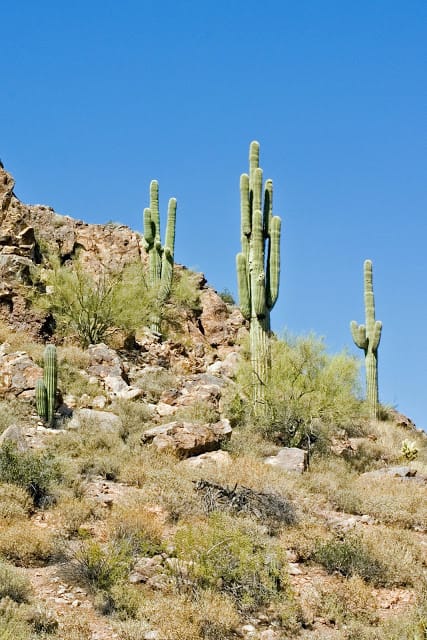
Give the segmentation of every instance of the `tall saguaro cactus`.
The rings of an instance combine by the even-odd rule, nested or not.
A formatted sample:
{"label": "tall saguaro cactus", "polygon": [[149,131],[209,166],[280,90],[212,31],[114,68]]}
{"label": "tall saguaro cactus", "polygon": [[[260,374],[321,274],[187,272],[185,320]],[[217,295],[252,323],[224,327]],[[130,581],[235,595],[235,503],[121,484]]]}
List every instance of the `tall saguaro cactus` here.
{"label": "tall saguaro cactus", "polygon": [[152,331],[160,333],[161,307],[168,298],[170,294],[172,281],[174,261],[174,252],[177,202],[175,198],[169,199],[165,243],[163,247],[161,243],[159,201],[159,188],[157,180],[153,180],[150,184],[150,207],[144,209],[144,237],[149,258],[149,282],[151,289],[156,295],[156,308],[153,314],[151,326]]}
{"label": "tall saguaro cactus", "polygon": [[242,174],[240,181],[241,203],[241,251],[236,258],[240,309],[244,317],[250,322],[250,348],[253,377],[253,399],[255,414],[262,415],[265,411],[265,393],[269,378],[271,362],[269,337],[270,331],[270,312],[278,298],[280,269],[280,240],[281,218],[272,214],[273,183],[270,179],[265,182],[263,195],[263,173],[259,165],[259,142],[253,141],[250,146],[249,159],[249,174]]}
{"label": "tall saguaro cactus", "polygon": [[36,392],[36,407],[39,416],[51,426],[53,425],[56,400],[57,386],[57,355],[55,345],[47,345],[44,354],[44,360],[43,379],[36,382],[35,394]]}
{"label": "tall saguaro cactus", "polygon": [[364,261],[364,288],[365,310],[365,325],[358,325],[356,321],[352,321],[350,326],[353,339],[357,347],[364,350],[365,356],[366,380],[367,398],[371,419],[377,419],[379,414],[378,373],[378,356],[377,352],[380,341],[382,328],[382,322],[375,319],[375,308],[373,288],[372,262],[369,260]]}

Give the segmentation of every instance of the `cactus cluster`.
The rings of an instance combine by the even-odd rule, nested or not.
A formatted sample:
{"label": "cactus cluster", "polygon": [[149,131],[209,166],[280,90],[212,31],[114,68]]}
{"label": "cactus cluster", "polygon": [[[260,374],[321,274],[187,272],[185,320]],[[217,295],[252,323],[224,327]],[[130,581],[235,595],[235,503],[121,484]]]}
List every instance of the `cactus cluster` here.
{"label": "cactus cluster", "polygon": [[244,317],[250,322],[250,347],[253,376],[253,400],[255,413],[262,414],[265,410],[265,393],[270,371],[270,346],[269,342],[270,324],[270,312],[278,298],[280,270],[280,240],[281,218],[273,215],[273,184],[271,180],[266,181],[263,190],[263,173],[259,165],[259,142],[253,141],[250,146],[249,159],[249,174],[242,174],[240,181],[241,205],[241,252],[236,256],[240,308]]}
{"label": "cactus cluster", "polygon": [[43,379],[37,380],[35,389],[36,399],[36,406],[38,415],[51,426],[53,426],[56,401],[57,387],[57,378],[58,372],[56,348],[52,345],[48,345],[45,349],[44,354],[44,358]]}
{"label": "cactus cluster", "polygon": [[153,332],[160,333],[160,311],[161,307],[170,295],[173,274],[176,216],[177,203],[175,198],[169,199],[165,243],[163,247],[161,243],[159,200],[159,188],[157,180],[153,180],[150,184],[150,207],[144,209],[143,217],[145,246],[149,257],[149,283],[151,290],[155,292],[156,306],[152,319],[151,328]]}
{"label": "cactus cluster", "polygon": [[378,347],[380,342],[382,327],[382,322],[375,319],[375,306],[373,288],[373,282],[372,263],[369,259],[364,261],[364,290],[365,312],[365,325],[352,321],[350,326],[353,339],[357,347],[364,350],[365,356],[367,398],[370,415],[371,419],[377,419],[379,415],[378,371]]}

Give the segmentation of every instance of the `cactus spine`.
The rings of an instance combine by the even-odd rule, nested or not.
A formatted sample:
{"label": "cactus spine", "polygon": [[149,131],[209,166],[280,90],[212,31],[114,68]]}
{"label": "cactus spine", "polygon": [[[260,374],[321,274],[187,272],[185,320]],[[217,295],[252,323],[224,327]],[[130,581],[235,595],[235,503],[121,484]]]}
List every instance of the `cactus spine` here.
{"label": "cactus spine", "polygon": [[49,344],[44,351],[44,361],[43,380],[37,380],[35,389],[36,399],[36,407],[39,416],[51,426],[53,426],[56,401],[57,385],[57,355],[55,346]]}
{"label": "cactus spine", "polygon": [[271,363],[269,336],[270,332],[270,312],[278,298],[280,269],[280,240],[281,218],[272,214],[273,183],[270,179],[265,182],[263,200],[263,173],[259,165],[259,143],[255,141],[250,144],[249,161],[250,169],[249,174],[242,174],[240,181],[241,203],[241,251],[236,258],[239,299],[240,308],[244,317],[250,322],[250,348],[253,377],[253,401],[255,414],[260,415],[264,414],[266,409],[265,399]]}
{"label": "cactus spine", "polygon": [[169,199],[165,243],[163,247],[161,243],[159,201],[159,188],[157,180],[153,180],[150,184],[150,207],[144,209],[144,236],[146,248],[149,256],[149,282],[151,290],[156,293],[156,308],[153,314],[151,330],[160,334],[161,307],[169,297],[172,283],[174,260],[174,252],[177,202],[175,198]]}
{"label": "cactus spine", "polygon": [[377,419],[379,415],[378,371],[378,356],[377,352],[380,341],[382,328],[382,322],[375,320],[375,306],[373,288],[372,262],[369,260],[364,261],[364,288],[365,310],[365,325],[358,325],[356,321],[352,321],[350,326],[353,339],[357,347],[364,350],[365,356],[366,380],[367,398],[371,419]]}

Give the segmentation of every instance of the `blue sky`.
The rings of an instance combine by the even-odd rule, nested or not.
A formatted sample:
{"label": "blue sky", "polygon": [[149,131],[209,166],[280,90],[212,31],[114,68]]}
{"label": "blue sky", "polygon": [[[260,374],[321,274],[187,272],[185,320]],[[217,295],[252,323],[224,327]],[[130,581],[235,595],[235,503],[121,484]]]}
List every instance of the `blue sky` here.
{"label": "blue sky", "polygon": [[176,260],[205,273],[214,288],[236,291],[235,255],[239,250],[239,175],[247,169],[248,146],[253,138],[261,142],[261,166],[274,183],[274,212],[282,217],[282,272],[280,298],[273,312],[273,328],[298,334],[312,330],[324,338],[331,352],[344,348],[361,358],[350,337],[349,320],[363,321],[363,260],[373,260],[377,318],[383,321],[379,376],[381,401],[409,414],[421,427],[427,427],[427,400],[426,117],[427,3],[423,0],[359,0],[268,0],[260,1],[132,0],[75,0],[71,3],[13,0],[1,9],[0,157],[16,180],[16,193],[24,202],[49,204],[59,212],[94,223],[116,220],[142,231],[142,209],[148,205],[149,180],[158,178],[163,213],[171,195],[178,199]]}

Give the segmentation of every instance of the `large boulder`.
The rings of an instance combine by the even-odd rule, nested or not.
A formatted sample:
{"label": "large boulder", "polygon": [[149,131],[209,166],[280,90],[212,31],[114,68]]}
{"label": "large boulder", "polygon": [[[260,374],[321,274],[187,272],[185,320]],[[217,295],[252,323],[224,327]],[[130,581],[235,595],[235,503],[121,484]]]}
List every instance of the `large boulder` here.
{"label": "large boulder", "polygon": [[307,451],[294,447],[283,447],[275,456],[270,456],[264,459],[264,462],[269,465],[273,466],[285,472],[302,473],[307,469],[308,463],[308,456]]}
{"label": "large boulder", "polygon": [[68,425],[69,428],[74,429],[78,429],[85,424],[89,424],[103,431],[110,432],[118,432],[122,427],[122,422],[120,417],[110,412],[85,408],[81,408],[73,412],[73,416]]}
{"label": "large boulder", "polygon": [[232,430],[229,422],[226,418],[213,424],[207,424],[201,425],[183,421],[175,421],[149,429],[142,436],[142,444],[151,443],[159,450],[164,451],[169,450],[179,457],[184,458],[219,449],[222,443],[230,438]]}

